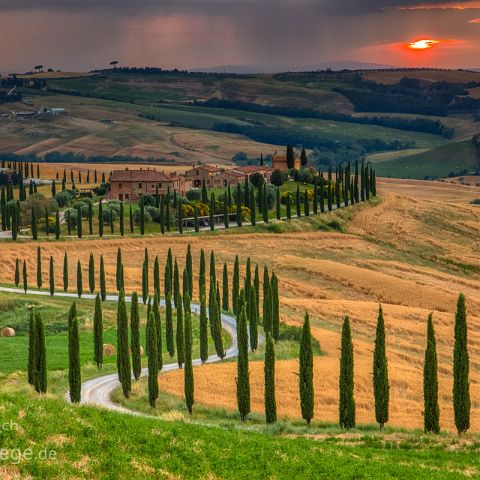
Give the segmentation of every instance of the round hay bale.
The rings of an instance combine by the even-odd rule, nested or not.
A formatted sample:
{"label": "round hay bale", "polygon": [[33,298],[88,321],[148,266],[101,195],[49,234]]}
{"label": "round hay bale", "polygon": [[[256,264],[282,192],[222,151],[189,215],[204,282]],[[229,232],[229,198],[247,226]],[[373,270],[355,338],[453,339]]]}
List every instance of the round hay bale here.
{"label": "round hay bale", "polygon": [[15,336],[15,331],[13,328],[9,327],[3,327],[0,332],[0,336],[5,337],[11,337]]}
{"label": "round hay bale", "polygon": [[103,354],[106,356],[111,356],[116,354],[116,350],[114,346],[111,344],[103,344]]}

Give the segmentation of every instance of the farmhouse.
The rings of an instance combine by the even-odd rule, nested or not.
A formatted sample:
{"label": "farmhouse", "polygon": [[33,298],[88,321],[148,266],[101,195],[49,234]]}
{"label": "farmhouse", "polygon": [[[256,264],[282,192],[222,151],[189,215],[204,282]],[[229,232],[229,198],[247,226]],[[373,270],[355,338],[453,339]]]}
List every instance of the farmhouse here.
{"label": "farmhouse", "polygon": [[[285,171],[289,170],[289,168],[287,164],[287,159],[286,155],[278,155],[276,151],[275,152],[272,157],[272,169],[276,170]],[[294,167],[292,167],[298,170],[301,168],[301,163],[300,158],[295,152]]]}
{"label": "farmhouse", "polygon": [[214,175],[223,172],[223,170],[215,166],[206,164],[204,165],[198,165],[189,170],[185,171],[185,177],[192,182],[192,188],[201,188],[204,179],[207,188],[213,188],[212,177]]}
{"label": "farmhouse", "polygon": [[187,183],[184,177],[178,176],[174,173],[168,174],[154,170],[147,169],[133,170],[127,168],[124,170],[117,170],[112,172],[109,181],[111,186],[109,196],[109,198],[123,201],[134,200],[138,200],[143,194],[155,195],[158,189],[158,194],[165,194],[170,190],[171,192],[175,191],[183,196],[186,192],[187,188]]}

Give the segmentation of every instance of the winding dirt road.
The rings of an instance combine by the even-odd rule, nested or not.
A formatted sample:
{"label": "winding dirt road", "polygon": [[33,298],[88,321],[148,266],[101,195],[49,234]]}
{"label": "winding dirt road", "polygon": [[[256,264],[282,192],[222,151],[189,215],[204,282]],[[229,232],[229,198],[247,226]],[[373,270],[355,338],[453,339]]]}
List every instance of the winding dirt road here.
{"label": "winding dirt road", "polygon": [[[143,415],[136,411],[125,408],[113,402],[111,398],[113,391],[121,386],[116,373],[95,378],[82,383],[81,396],[81,404],[86,404],[104,408],[122,413],[137,415]],[[223,328],[229,333],[232,339],[232,346],[225,351],[225,358],[232,358],[238,355],[236,327],[236,319],[229,315],[222,314],[221,319]],[[49,291],[31,290],[24,291],[23,289],[17,288],[4,287],[0,286],[0,291],[15,294],[24,294],[44,296],[50,296]],[[66,292],[55,292],[54,296],[59,297],[77,299],[78,295]],[[178,369],[178,363],[171,363],[163,366],[162,372],[166,372]],[[210,355],[207,360],[207,363],[211,363],[221,361],[217,355]],[[200,306],[196,304],[191,304],[191,311],[198,315],[200,312]],[[107,295],[106,301],[118,302],[118,295]],[[83,294],[82,299],[95,299],[96,294]],[[141,374],[142,378],[148,374],[148,368],[143,368]],[[201,365],[201,359],[194,359],[192,365]],[[131,296],[126,296],[125,300],[128,304],[131,300]],[[263,337],[259,335],[259,344],[263,343]],[[161,306],[165,306],[164,300],[161,300]],[[67,391],[66,398],[69,402],[69,395]]]}

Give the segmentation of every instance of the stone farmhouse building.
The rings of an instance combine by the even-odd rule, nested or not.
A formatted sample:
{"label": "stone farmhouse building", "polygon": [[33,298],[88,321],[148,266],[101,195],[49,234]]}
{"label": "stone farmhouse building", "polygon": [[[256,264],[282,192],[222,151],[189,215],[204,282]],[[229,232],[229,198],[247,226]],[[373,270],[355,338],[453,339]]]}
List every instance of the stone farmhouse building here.
{"label": "stone farmhouse building", "polygon": [[180,176],[175,173],[168,174],[154,170],[147,169],[133,170],[126,168],[123,170],[117,170],[112,172],[109,180],[110,186],[109,198],[124,201],[137,201],[143,194],[155,195],[158,189],[158,194],[165,194],[170,190],[171,192],[175,191],[183,196],[190,187],[190,183],[186,181],[185,177]]}
{"label": "stone farmhouse building", "polygon": [[[275,152],[272,157],[272,170],[279,170],[283,172],[289,170],[287,163],[287,158],[285,154],[280,155]],[[294,168],[300,171],[301,167],[301,162],[300,158],[297,153],[295,153]]]}

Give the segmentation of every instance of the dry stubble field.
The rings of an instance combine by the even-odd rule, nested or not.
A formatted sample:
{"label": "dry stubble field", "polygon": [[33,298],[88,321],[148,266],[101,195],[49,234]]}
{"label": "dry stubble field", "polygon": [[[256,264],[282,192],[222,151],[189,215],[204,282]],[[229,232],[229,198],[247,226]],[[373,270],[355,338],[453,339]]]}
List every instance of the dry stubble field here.
{"label": "dry stubble field", "polygon": [[[378,303],[382,303],[385,315],[391,390],[391,424],[400,427],[422,427],[422,367],[428,313],[433,311],[437,336],[442,429],[453,430],[451,362],[453,343],[453,324],[457,294],[462,291],[467,297],[471,367],[472,431],[480,431],[480,207],[467,204],[470,199],[480,196],[478,189],[448,184],[388,180],[379,182],[382,201],[372,207],[356,206],[344,233],[311,231],[279,234],[244,234],[212,235],[93,241],[50,242],[42,244],[45,259],[52,254],[56,260],[56,279],[61,279],[61,261],[65,248],[69,253],[71,273],[78,257],[86,268],[90,251],[98,258],[102,252],[106,261],[109,286],[114,284],[116,250],[121,245],[123,253],[127,290],[140,289],[143,249],[148,246],[151,259],[158,254],[163,265],[169,246],[182,265],[188,241],[192,244],[197,274],[200,248],[216,251],[218,276],[224,260],[229,262],[230,272],[235,254],[239,254],[243,265],[248,255],[262,267],[265,263],[279,275],[281,289],[282,321],[300,326],[305,310],[310,312],[314,336],[318,338],[325,355],[315,358],[316,420],[336,422],[338,399],[338,365],[342,316],[351,316],[355,353],[355,388],[358,423],[374,423],[371,366]],[[235,362],[197,367],[195,371],[196,402],[235,409]],[[277,399],[279,415],[299,417],[297,361],[277,361]],[[1,243],[0,248],[3,268],[0,272],[0,281],[11,284],[15,257],[31,259],[29,277],[33,282],[36,244],[30,242],[21,244]],[[263,412],[263,370],[261,362],[251,362],[252,410]],[[166,391],[182,395],[183,377],[181,371],[160,375],[160,386]]]}

